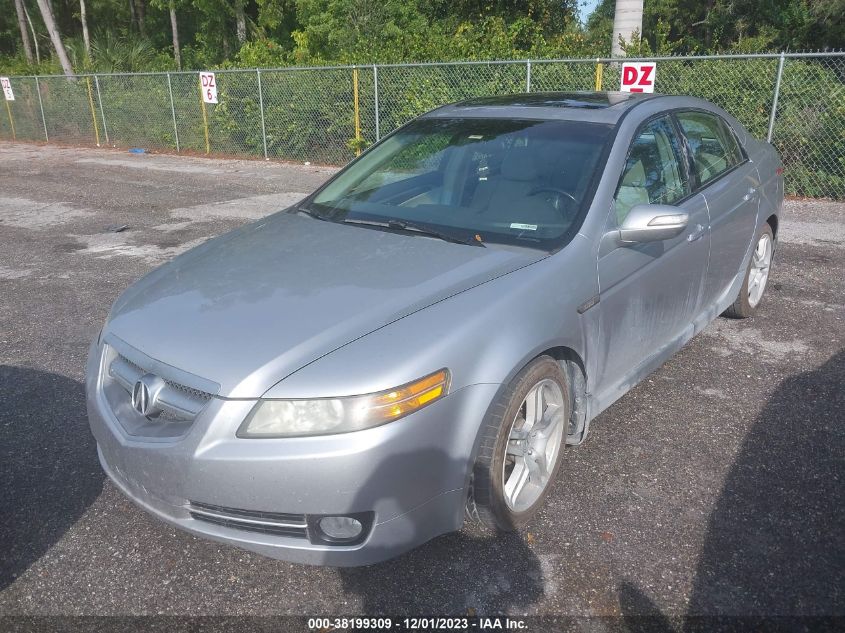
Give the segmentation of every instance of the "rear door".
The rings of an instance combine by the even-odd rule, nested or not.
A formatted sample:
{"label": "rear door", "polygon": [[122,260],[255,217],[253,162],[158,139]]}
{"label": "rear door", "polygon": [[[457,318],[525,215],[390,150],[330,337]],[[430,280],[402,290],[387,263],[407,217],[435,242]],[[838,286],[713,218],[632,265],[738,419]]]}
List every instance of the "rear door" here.
{"label": "rear door", "polygon": [[685,137],[691,157],[692,176],[707,202],[710,216],[711,238],[711,257],[704,290],[704,301],[709,305],[723,303],[737,274],[743,273],[742,264],[755,232],[759,201],[759,176],[755,165],[749,161],[728,124],[716,114],[697,110],[676,112],[675,116]]}
{"label": "rear door", "polygon": [[[599,364],[599,383],[611,391],[621,384],[634,382],[637,368],[662,355],[664,349],[691,328],[691,323],[699,308],[709,251],[709,221],[706,204],[702,195],[694,194],[681,137],[670,115],[663,115],[645,122],[635,134],[618,187],[599,251],[598,268],[600,295],[601,330]],[[671,204],[690,215],[687,230],[674,238],[649,243],[622,245],[613,236],[632,207],[638,204]]]}

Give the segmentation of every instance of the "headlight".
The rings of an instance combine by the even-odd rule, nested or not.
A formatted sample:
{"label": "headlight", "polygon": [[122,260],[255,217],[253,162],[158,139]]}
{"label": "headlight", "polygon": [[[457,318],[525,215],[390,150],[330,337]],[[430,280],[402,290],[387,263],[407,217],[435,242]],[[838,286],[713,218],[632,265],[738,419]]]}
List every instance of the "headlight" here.
{"label": "headlight", "polygon": [[449,373],[445,368],[423,378],[396,388],[373,394],[352,397],[305,400],[260,400],[250,413],[238,431],[238,437],[247,438],[287,437],[344,433],[372,427],[396,420],[430,404],[448,393]]}

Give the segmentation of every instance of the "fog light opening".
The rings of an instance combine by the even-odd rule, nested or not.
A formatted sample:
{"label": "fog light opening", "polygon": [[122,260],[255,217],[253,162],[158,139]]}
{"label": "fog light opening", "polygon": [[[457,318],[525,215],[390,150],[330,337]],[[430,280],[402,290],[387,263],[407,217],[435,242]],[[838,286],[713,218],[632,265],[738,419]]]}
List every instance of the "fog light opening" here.
{"label": "fog light opening", "polygon": [[328,539],[336,541],[347,541],[356,539],[362,534],[363,526],[361,522],[355,518],[344,516],[326,516],[319,519],[318,526],[323,535]]}

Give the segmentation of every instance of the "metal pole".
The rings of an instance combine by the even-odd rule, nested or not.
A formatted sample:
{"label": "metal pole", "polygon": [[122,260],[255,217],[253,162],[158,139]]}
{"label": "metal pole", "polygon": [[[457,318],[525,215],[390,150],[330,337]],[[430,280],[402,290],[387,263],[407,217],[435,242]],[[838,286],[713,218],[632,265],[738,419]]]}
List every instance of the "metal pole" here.
{"label": "metal pole", "polygon": [[93,128],[95,135],[96,146],[100,148],[100,141],[99,128],[96,117],[96,113],[94,108],[93,99],[92,88],[91,84],[90,77],[86,77],[87,90],[90,110],[92,118]]}
{"label": "metal pole", "polygon": [[177,153],[180,152],[180,148],[178,132],[178,128],[176,120],[174,101],[173,97],[171,79],[170,72],[166,73],[167,79],[171,110]]}
{"label": "metal pole", "polygon": [[35,76],[36,89],[38,96],[39,103],[45,135],[45,141],[49,142],[49,137],[46,124],[46,119],[44,113],[43,104],[40,89],[40,85],[38,80],[38,76]]}
{"label": "metal pole", "polygon": [[375,136],[377,143],[380,139],[380,132],[379,109],[379,95],[378,72],[378,66],[373,64],[374,90],[374,99],[375,121]]}
{"label": "metal pole", "polygon": [[205,99],[203,93],[203,88],[200,75],[198,77],[200,102],[204,131],[206,155],[210,155],[210,141],[209,134],[208,117],[205,104]]}
{"label": "metal pole", "polygon": [[9,100],[5,100],[6,107],[11,128],[12,136],[13,140],[16,140],[16,132],[12,113]]}
{"label": "metal pole", "polygon": [[360,156],[362,151],[361,146],[361,129],[360,120],[359,97],[359,75],[357,67],[353,67],[352,75],[353,87],[353,102],[354,126],[356,146],[356,156]]}
{"label": "metal pole", "polygon": [[107,145],[110,144],[109,137],[103,105],[101,95],[100,87],[97,75],[94,76],[96,89],[101,115],[106,142]]}
{"label": "metal pole", "polygon": [[526,63],[526,92],[531,92],[531,60],[527,58]]}
{"label": "metal pole", "polygon": [[258,85],[259,100],[260,110],[261,124],[263,143],[264,154],[265,160],[268,160],[267,142],[266,135],[265,120],[263,100],[263,95],[261,79],[261,73],[259,69],[256,69]]}
{"label": "metal pole", "polygon": [[780,55],[775,86],[773,99],[772,110],[771,109],[767,138],[767,142],[771,143],[773,135],[780,90],[785,57],[784,53],[781,53]]}

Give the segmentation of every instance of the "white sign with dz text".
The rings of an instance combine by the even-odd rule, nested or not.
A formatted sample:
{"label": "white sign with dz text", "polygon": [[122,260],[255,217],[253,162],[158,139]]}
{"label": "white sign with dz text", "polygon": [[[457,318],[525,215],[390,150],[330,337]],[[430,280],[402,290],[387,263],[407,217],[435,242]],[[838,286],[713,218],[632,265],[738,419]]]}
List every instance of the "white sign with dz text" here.
{"label": "white sign with dz text", "polygon": [[655,86],[656,66],[656,62],[627,62],[622,65],[621,80],[621,86],[620,90],[624,92],[653,93]]}
{"label": "white sign with dz text", "polygon": [[14,101],[15,99],[14,95],[9,78],[7,77],[0,77],[0,88],[1,86],[6,100],[9,101]]}
{"label": "white sign with dz text", "polygon": [[203,102],[207,103],[218,104],[217,93],[217,88],[215,74],[212,72],[200,72],[200,82]]}

